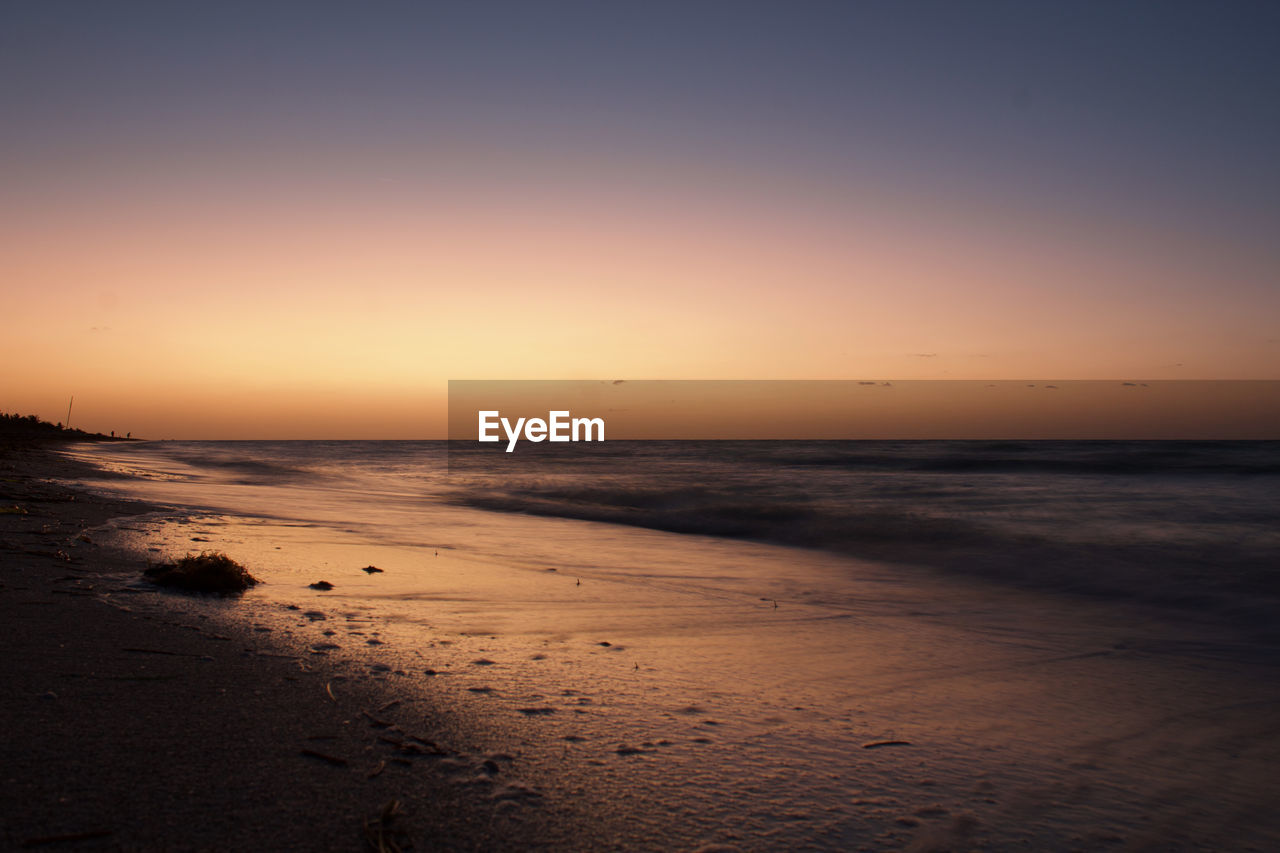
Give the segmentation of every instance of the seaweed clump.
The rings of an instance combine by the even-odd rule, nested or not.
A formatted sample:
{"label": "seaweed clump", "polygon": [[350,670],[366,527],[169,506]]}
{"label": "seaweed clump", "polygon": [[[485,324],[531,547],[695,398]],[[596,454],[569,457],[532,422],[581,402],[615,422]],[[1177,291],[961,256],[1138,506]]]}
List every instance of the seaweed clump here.
{"label": "seaweed clump", "polygon": [[196,555],[186,555],[175,562],[160,565],[146,569],[143,574],[154,583],[187,592],[210,593],[228,595],[242,592],[259,583],[244,567],[223,553],[206,551]]}

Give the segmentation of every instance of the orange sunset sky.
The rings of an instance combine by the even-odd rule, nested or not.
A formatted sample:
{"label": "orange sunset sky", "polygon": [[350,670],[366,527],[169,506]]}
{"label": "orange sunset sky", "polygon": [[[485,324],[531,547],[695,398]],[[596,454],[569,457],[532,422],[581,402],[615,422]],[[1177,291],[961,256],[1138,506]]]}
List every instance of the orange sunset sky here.
{"label": "orange sunset sky", "polygon": [[235,4],[199,9],[181,4],[30,4],[9,9],[1,38],[0,265],[4,310],[0,408],[61,421],[74,394],[73,426],[161,438],[442,438],[448,379],[1280,379],[1280,241],[1276,240],[1280,119],[1274,14],[1157,4],[1119,15],[1110,4],[1064,4],[1055,11],[1018,4],[928,4],[908,15],[896,4],[795,4],[370,4]]}

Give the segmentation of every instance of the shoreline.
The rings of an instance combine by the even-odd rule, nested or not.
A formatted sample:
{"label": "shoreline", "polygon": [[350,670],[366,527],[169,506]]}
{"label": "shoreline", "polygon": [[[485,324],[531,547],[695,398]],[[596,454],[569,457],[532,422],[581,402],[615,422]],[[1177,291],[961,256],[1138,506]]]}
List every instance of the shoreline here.
{"label": "shoreline", "polygon": [[[1280,739],[1270,711],[1280,705],[1274,667],[1244,659],[1231,641],[1173,623],[1010,590],[1000,591],[774,546],[474,510],[371,507],[327,496],[318,515],[269,516],[271,506],[310,506],[308,492],[218,476],[170,489],[163,466],[122,465],[100,489],[170,506],[122,502],[35,482],[59,501],[33,506],[74,522],[17,545],[51,554],[57,571],[25,605],[31,616],[68,613],[67,600],[106,628],[68,663],[57,661],[33,621],[11,645],[76,687],[130,708],[116,716],[168,727],[141,735],[83,705],[41,743],[60,768],[74,765],[77,727],[93,726],[95,787],[75,794],[107,813],[109,785],[183,790],[182,763],[219,782],[214,809],[181,822],[216,834],[187,845],[361,850],[361,822],[394,799],[406,804],[418,845],[434,849],[1046,849],[1268,849],[1280,828],[1264,810]],[[194,541],[239,558],[267,582],[231,602],[160,592],[136,579],[148,552],[175,556]],[[281,832],[271,821],[310,822],[323,809],[324,832],[300,827],[266,845],[243,827]],[[102,849],[183,845],[184,835],[157,831],[146,842],[86,839]],[[812,600],[758,598],[767,582],[826,591]],[[34,473],[86,474],[76,461],[52,453]],[[245,806],[223,787],[241,784],[278,807]],[[65,795],[20,788],[15,774],[11,798]],[[137,754],[160,755],[164,784]],[[92,524],[122,512],[144,512],[123,524]],[[319,576],[337,582],[332,593],[307,588]],[[62,694],[31,712],[53,718]],[[199,744],[173,715],[192,715]],[[269,729],[230,744],[241,726]],[[23,759],[26,776],[44,772],[36,759]],[[236,836],[219,815],[235,807]],[[68,572],[72,566],[97,569],[90,580]],[[52,689],[41,682],[23,693],[29,699]],[[82,654],[103,668],[77,671]]]}
{"label": "shoreline", "polygon": [[[109,576],[142,571],[136,556],[98,547],[83,531],[110,519],[156,511],[156,506],[93,495],[52,481],[81,475],[85,466],[40,447],[26,446],[0,454],[3,505],[27,510],[0,515],[0,550],[7,568],[0,583],[0,618],[7,652],[0,667],[10,688],[0,701],[7,724],[0,795],[8,806],[0,845],[10,849],[267,849],[360,850],[370,844],[365,825],[430,849],[575,849],[610,846],[609,839],[593,837],[550,808],[513,808],[516,797],[492,796],[491,786],[458,785],[458,770],[492,760],[426,745],[466,739],[419,698],[399,694],[393,685],[336,680],[320,662],[272,652],[244,625],[228,637],[223,619],[215,630],[177,609],[167,617],[131,608],[99,593]],[[379,821],[393,801],[403,815]]]}

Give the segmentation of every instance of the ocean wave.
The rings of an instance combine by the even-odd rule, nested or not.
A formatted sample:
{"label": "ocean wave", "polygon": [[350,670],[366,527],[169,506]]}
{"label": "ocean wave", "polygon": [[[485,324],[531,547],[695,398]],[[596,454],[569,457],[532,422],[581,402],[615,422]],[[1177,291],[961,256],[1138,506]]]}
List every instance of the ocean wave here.
{"label": "ocean wave", "polygon": [[607,453],[594,449],[589,462],[552,455],[471,465],[456,477],[446,499],[478,509],[560,517],[825,550],[876,561],[902,563],[1041,589],[1212,610],[1240,618],[1268,620],[1280,614],[1280,497],[1268,476],[1280,470],[1280,446],[1273,443],[1114,442],[848,442],[675,442],[613,450],[613,467],[601,464]]}

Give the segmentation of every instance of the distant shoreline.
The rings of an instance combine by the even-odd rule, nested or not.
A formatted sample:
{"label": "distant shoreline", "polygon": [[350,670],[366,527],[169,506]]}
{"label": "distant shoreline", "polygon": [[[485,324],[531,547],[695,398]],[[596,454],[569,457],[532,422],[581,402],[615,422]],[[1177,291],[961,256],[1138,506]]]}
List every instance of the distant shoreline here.
{"label": "distant shoreline", "polygon": [[0,446],[14,444],[20,447],[24,444],[34,442],[115,441],[127,442],[145,440],[132,437],[131,433],[121,436],[86,432],[79,429],[70,429],[63,427],[61,423],[54,423],[41,419],[34,415],[21,415],[14,413],[0,413]]}

